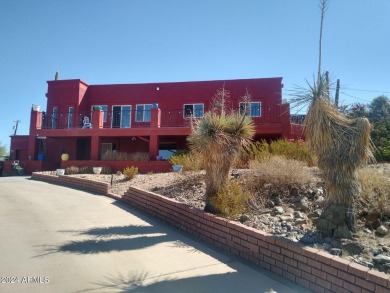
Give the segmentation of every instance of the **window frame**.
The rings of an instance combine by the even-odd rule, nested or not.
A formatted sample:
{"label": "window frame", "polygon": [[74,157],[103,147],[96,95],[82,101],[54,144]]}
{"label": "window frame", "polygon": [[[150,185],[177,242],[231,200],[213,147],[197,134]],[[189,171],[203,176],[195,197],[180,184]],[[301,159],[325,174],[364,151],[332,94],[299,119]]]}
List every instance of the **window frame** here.
{"label": "window frame", "polygon": [[[187,119],[190,118],[197,118],[197,119],[205,117],[204,116],[204,111],[205,111],[204,107],[204,103],[192,103],[190,104],[183,104],[183,118]],[[196,116],[198,115],[194,115],[193,114],[195,111],[195,114],[196,114],[196,110],[195,106],[201,106],[201,115]],[[192,106],[192,113],[191,113],[192,115],[186,115],[186,106]]]}
{"label": "window frame", "polygon": [[[153,108],[153,104],[136,104],[135,109],[135,121],[138,122],[151,122],[151,109]],[[139,111],[142,111],[142,120],[137,119],[139,118],[138,115]],[[149,117],[145,117],[145,113],[149,112]],[[150,109],[145,109],[146,106],[150,106]],[[142,107],[142,110],[139,110],[138,107]],[[149,118],[149,120],[146,120],[146,118]]]}
{"label": "window frame", "polygon": [[[248,109],[247,113],[249,117],[252,117],[257,118],[262,117],[262,105],[261,101],[251,101],[249,102],[240,102],[239,104],[239,108],[240,114],[243,114],[243,109],[244,109],[242,105],[246,104],[250,104],[250,108],[249,106]],[[259,115],[252,115],[254,111],[253,110],[252,106],[254,105],[252,104],[257,104],[259,105],[258,110]]]}
{"label": "window frame", "polygon": [[52,129],[57,129],[58,112],[58,108],[57,106],[53,106],[52,111]]}
{"label": "window frame", "polygon": [[73,126],[73,120],[74,108],[73,106],[69,106],[68,109],[68,129],[71,129]]}
{"label": "window frame", "polygon": [[101,107],[104,114],[103,119],[104,124],[106,121],[107,123],[108,109],[108,105],[92,105],[91,108],[91,114],[95,106],[96,107]]}

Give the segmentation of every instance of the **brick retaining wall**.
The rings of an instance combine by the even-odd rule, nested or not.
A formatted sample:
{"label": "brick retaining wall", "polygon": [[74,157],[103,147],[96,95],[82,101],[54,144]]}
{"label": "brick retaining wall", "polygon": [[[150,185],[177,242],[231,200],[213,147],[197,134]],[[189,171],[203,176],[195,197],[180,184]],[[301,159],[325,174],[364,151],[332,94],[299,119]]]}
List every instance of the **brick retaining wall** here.
{"label": "brick retaining wall", "polygon": [[34,172],[31,177],[33,179],[64,186],[75,188],[100,194],[107,195],[109,194],[109,189],[110,185],[107,183],[91,180],[62,175],[57,176],[55,172],[49,171],[51,172]]}
{"label": "brick retaining wall", "polygon": [[[355,263],[313,248],[302,245],[281,237],[277,237],[262,231],[248,227],[240,223],[221,218],[163,196],[136,188],[130,187],[128,191],[119,199],[137,208],[205,241],[222,249],[258,265],[302,286],[321,293],[334,292],[341,292],[366,293],[371,292],[390,293],[390,275],[376,271]],[[33,179],[69,186],[75,184],[75,188],[80,188],[81,180],[84,187],[93,189],[98,188],[103,193],[103,184],[107,186],[106,196],[116,197],[108,192],[108,184],[77,178],[69,180],[67,176],[53,176],[34,173]]]}

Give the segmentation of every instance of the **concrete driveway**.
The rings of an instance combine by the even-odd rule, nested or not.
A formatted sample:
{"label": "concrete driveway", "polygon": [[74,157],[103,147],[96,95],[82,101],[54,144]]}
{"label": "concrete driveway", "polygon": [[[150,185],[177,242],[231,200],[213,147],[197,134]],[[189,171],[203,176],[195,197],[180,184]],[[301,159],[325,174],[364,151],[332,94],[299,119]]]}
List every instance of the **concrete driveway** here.
{"label": "concrete driveway", "polygon": [[32,180],[26,177],[1,177],[0,182],[0,227],[1,231],[0,252],[0,292],[181,292],[309,292],[267,272],[242,262],[238,259],[215,249],[184,234],[177,230],[122,203],[106,197]]}

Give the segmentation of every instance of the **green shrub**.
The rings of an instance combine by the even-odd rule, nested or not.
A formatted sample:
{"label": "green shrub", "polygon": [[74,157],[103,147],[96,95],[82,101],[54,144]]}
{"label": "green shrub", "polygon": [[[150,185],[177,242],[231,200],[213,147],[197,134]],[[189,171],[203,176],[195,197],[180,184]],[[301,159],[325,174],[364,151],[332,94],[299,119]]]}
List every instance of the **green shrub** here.
{"label": "green shrub", "polygon": [[211,198],[210,200],[218,212],[218,214],[227,217],[232,217],[236,215],[244,213],[247,209],[248,205],[248,193],[242,190],[240,186],[237,181],[232,180],[218,192],[216,196]]}
{"label": "green shrub", "polygon": [[261,161],[266,158],[270,157],[270,147],[268,143],[264,140],[260,141],[256,141],[249,145],[249,147],[241,151],[240,155],[235,159],[233,166],[236,168],[247,168],[249,162],[254,160],[259,161]]}
{"label": "green shrub", "polygon": [[70,167],[66,167],[65,170],[65,174],[70,175],[74,174],[78,174],[80,171],[79,167],[75,166],[68,166]]}
{"label": "green shrub", "polygon": [[270,148],[272,155],[283,156],[288,159],[293,160],[301,161],[306,163],[310,166],[315,165],[316,161],[314,155],[310,153],[306,143],[299,139],[295,140],[280,139],[272,142],[271,141]]}
{"label": "green shrub", "polygon": [[132,167],[127,167],[123,170],[123,174],[126,180],[130,180],[134,178],[138,173],[138,168],[134,166],[130,166]]}
{"label": "green shrub", "polygon": [[315,156],[310,153],[307,147],[306,143],[301,140],[296,140],[278,139],[280,140],[275,140],[269,143],[265,140],[253,142],[245,151],[241,152],[240,156],[235,162],[234,166],[237,168],[243,167],[247,167],[249,161],[257,161],[261,162],[267,159],[272,156],[282,156],[288,159],[293,160],[301,161],[307,163],[308,166],[312,166],[316,164]]}
{"label": "green shrub", "polygon": [[357,204],[359,210],[371,213],[377,213],[384,217],[390,218],[390,181],[388,177],[384,174],[378,171],[371,168],[365,168],[358,170],[358,178],[361,185],[361,190]]}
{"label": "green shrub", "polygon": [[190,152],[178,152],[170,157],[168,160],[172,165],[182,165],[184,171],[198,171],[202,169],[202,167],[201,158]]}

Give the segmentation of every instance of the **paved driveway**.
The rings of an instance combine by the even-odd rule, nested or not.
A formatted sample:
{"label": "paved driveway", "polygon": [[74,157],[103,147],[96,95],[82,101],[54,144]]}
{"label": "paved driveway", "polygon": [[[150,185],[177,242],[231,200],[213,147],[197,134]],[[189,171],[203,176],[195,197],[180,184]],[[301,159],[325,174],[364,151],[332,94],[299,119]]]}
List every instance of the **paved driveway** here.
{"label": "paved driveway", "polygon": [[181,292],[309,292],[282,279],[242,262],[233,256],[223,253],[176,230],[122,203],[106,197],[32,180],[26,177],[2,177],[0,181],[0,227],[1,231],[0,252],[0,292]]}

